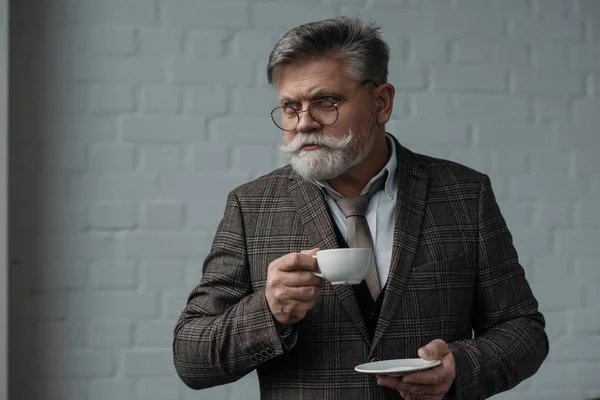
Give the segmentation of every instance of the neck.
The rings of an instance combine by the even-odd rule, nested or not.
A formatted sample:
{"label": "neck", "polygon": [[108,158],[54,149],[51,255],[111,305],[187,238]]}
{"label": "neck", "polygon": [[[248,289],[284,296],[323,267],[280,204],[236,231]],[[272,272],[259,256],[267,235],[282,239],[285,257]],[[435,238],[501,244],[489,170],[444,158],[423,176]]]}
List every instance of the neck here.
{"label": "neck", "polygon": [[387,142],[385,132],[378,134],[374,142],[372,150],[366,158],[358,164],[351,168],[343,174],[337,177],[327,181],[331,187],[344,197],[351,196],[359,196],[370,180],[382,170],[389,160],[390,154],[390,149]]}

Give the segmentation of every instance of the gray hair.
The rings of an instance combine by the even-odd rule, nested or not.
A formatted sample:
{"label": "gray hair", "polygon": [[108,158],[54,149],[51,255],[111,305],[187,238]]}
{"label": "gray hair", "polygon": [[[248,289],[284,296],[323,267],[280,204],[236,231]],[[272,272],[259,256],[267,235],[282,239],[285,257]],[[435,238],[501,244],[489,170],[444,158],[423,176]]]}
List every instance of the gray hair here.
{"label": "gray hair", "polygon": [[379,85],[387,82],[389,55],[389,47],[380,34],[380,27],[371,22],[365,23],[359,19],[348,17],[337,18],[303,24],[288,31],[276,44],[270,55],[267,70],[268,83],[277,86],[281,68],[297,61],[313,59],[323,57],[331,57],[344,59],[347,63],[347,74],[358,81],[371,80]]}

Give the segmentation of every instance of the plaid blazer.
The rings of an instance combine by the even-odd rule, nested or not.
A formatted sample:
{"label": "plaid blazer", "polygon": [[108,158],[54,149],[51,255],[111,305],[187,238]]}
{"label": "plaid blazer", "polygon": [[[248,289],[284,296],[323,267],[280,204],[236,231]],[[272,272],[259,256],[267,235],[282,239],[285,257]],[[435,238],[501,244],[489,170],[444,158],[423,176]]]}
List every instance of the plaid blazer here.
{"label": "plaid blazer", "polygon": [[420,347],[439,337],[448,342],[456,359],[456,379],[446,399],[481,399],[511,388],[537,371],[549,351],[544,319],[526,280],[509,232],[496,202],[488,177],[459,164],[416,154],[403,147],[396,140],[398,188],[391,268],[374,339],[370,341],[351,285],[333,286],[326,283],[317,304],[284,340],[279,336],[264,296],[268,263],[286,254],[316,247],[323,249],[338,247],[332,221],[322,193],[316,185],[301,178],[288,166],[239,187],[229,194],[224,216],[217,230],[211,250],[204,263],[202,280],[192,292],[175,329],[173,345],[175,367],[181,379],[191,388],[200,389],[233,382],[257,369],[262,399],[401,399],[397,392],[377,386],[375,376],[355,373],[354,366],[374,359],[414,358]]}

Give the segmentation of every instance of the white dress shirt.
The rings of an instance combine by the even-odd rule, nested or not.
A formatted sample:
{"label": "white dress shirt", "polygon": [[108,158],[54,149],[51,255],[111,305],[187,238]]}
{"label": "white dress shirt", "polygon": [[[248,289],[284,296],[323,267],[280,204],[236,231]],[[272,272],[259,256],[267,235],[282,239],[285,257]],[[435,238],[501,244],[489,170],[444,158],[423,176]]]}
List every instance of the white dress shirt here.
{"label": "white dress shirt", "polygon": [[[365,187],[362,194],[366,194],[373,183],[387,171],[388,175],[384,188],[372,196],[365,216],[367,221],[373,242],[375,258],[379,280],[382,289],[384,287],[388,277],[390,269],[395,217],[396,198],[398,185],[396,174],[397,161],[395,143],[391,138],[387,137],[387,142],[390,147],[390,158],[384,167]],[[327,204],[335,222],[345,240],[347,241],[347,225],[345,216],[333,198],[324,190]],[[313,181],[319,186],[335,192],[326,181]]]}

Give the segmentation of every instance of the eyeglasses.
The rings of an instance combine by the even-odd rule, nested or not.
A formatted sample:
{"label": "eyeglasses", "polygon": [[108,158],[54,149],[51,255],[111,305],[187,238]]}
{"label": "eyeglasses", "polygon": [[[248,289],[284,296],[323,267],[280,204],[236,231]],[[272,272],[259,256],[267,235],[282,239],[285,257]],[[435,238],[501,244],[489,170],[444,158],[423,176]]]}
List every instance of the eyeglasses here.
{"label": "eyeglasses", "polygon": [[328,100],[316,100],[310,103],[306,110],[297,110],[293,107],[289,106],[278,106],[271,111],[270,116],[275,125],[280,129],[284,131],[295,131],[300,122],[300,113],[308,112],[313,120],[321,125],[332,125],[339,119],[339,105],[345,101],[347,101],[351,94],[366,83],[371,83],[378,86],[373,80],[364,80],[346,96],[342,99],[336,102]]}

